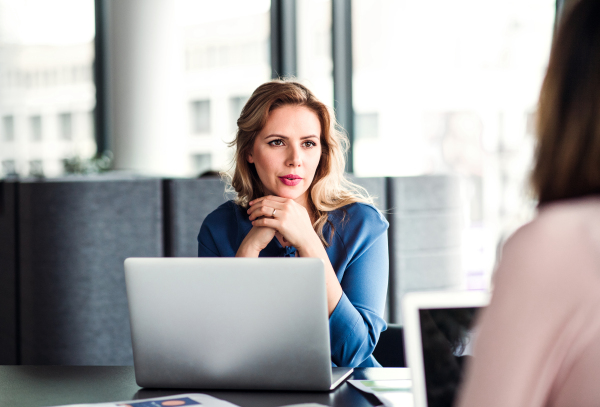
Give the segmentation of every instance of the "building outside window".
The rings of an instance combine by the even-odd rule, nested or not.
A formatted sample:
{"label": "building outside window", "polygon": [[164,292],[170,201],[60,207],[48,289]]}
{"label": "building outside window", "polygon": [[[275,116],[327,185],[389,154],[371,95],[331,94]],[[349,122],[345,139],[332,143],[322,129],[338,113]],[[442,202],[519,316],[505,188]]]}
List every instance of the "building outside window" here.
{"label": "building outside window", "polygon": [[44,174],[43,161],[39,159],[34,159],[36,160],[30,160],[29,163],[29,176],[34,177],[44,177]]}
{"label": "building outside window", "polygon": [[[470,204],[465,235],[465,263],[470,288],[481,288],[487,285],[497,250],[503,239],[532,216],[534,203],[528,193],[527,178],[533,154],[534,141],[531,124],[548,58],[553,32],[556,2],[552,0],[526,0],[515,2],[468,0],[352,0],[352,14],[354,70],[353,75],[353,105],[358,118],[354,148],[354,169],[357,176],[404,176],[434,174],[457,174],[465,180],[464,193]],[[379,137],[365,137],[361,118],[363,113],[378,113]]]}
{"label": "building outside window", "polygon": [[332,39],[331,33],[332,25],[332,0],[301,0],[296,2],[297,24],[297,76],[300,82],[308,86],[323,103],[333,109],[333,67],[331,43]]}
{"label": "building outside window", "polygon": [[231,164],[232,151],[227,145],[235,136],[236,124],[241,108],[250,94],[261,84],[269,80],[271,75],[270,56],[270,0],[225,0],[216,2],[212,0],[180,0],[181,15],[179,21],[184,33],[183,37],[185,52],[185,85],[190,115],[188,150],[192,171],[191,176],[196,176],[209,161],[206,157],[210,155],[210,170],[227,170]]}
{"label": "building outside window", "polygon": [[3,175],[4,177],[8,177],[17,175],[16,167],[15,162],[14,160],[3,160],[2,163],[2,169]]}
{"label": "building outside window", "polygon": [[244,106],[249,98],[249,96],[234,96],[230,98],[230,107],[232,130],[234,133],[237,129],[237,121],[239,118],[242,110]]}
{"label": "building outside window", "polygon": [[62,113],[58,115],[59,129],[59,135],[61,139],[66,140],[72,140],[73,136],[72,113]]}
{"label": "building outside window", "polygon": [[35,142],[38,142],[42,140],[42,120],[41,116],[37,115],[35,116],[31,116],[29,119],[29,123],[31,140]]}
{"label": "building outside window", "polygon": [[[53,177],[64,174],[63,160],[77,156],[83,159],[91,158],[96,153],[96,145],[92,126],[86,126],[84,121],[74,119],[93,110],[95,106],[95,89],[93,74],[95,25],[94,20],[94,0],[59,0],[55,1],[37,0],[0,0],[0,118],[0,162],[14,162],[11,168],[23,177],[31,173]],[[62,145],[58,149],[53,145],[60,141]]]}
{"label": "building outside window", "polygon": [[14,141],[14,117],[12,116],[4,116],[2,119],[2,138],[5,142],[9,142]]}
{"label": "building outside window", "polygon": [[373,113],[355,113],[355,137],[354,135],[355,140],[368,139],[376,139],[379,135],[379,113],[375,112]]}
{"label": "building outside window", "polygon": [[211,129],[211,119],[210,100],[200,100],[191,102],[191,114],[192,134],[205,134],[210,133]]}
{"label": "building outside window", "polygon": [[193,164],[196,176],[201,176],[207,172],[213,170],[212,158],[211,154],[206,153],[204,154],[197,154],[193,156]]}

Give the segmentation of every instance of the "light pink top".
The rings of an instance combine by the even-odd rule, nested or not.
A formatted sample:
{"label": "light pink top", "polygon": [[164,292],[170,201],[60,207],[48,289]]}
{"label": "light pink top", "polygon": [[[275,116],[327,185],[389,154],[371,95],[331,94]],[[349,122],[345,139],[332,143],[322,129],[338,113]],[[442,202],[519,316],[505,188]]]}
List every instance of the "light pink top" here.
{"label": "light pink top", "polygon": [[495,276],[492,302],[482,316],[479,335],[475,344],[473,364],[467,373],[466,383],[458,403],[459,407],[475,407],[600,406],[600,196],[551,204],[541,210],[537,218],[517,231],[506,243],[500,264]]}

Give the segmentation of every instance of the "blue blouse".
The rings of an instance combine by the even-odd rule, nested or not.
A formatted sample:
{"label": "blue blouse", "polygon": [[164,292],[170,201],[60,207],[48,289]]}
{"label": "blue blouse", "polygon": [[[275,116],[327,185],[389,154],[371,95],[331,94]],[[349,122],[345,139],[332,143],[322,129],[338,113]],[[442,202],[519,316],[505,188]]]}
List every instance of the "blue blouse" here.
{"label": "blue blouse", "polygon": [[[381,332],[387,328],[383,315],[387,291],[389,266],[387,231],[389,224],[377,209],[369,204],[355,203],[329,213],[329,219],[335,227],[334,235],[326,251],[343,290],[342,297],[329,319],[330,333],[331,361],[334,366],[360,367],[377,367],[381,366],[372,355]],[[205,218],[198,236],[198,257],[234,257],[243,240],[253,227],[245,209],[230,201],[220,206]],[[283,247],[275,236],[272,241],[260,252],[259,257],[295,257],[297,250],[293,247]],[[324,236],[329,239],[331,227],[327,222],[323,230]]]}

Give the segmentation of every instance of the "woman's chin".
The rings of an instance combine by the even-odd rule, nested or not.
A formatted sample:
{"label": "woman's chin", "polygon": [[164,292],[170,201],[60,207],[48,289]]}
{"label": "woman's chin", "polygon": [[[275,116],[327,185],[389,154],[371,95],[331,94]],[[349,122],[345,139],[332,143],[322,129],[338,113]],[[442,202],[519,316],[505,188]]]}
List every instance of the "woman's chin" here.
{"label": "woman's chin", "polygon": [[299,191],[301,190],[295,191],[287,189],[278,189],[274,195],[276,195],[282,198],[290,199],[292,200],[296,200],[301,197],[307,192],[305,191]]}
{"label": "woman's chin", "polygon": [[277,195],[279,196],[279,197],[288,199],[295,200],[299,198],[303,194],[294,194],[286,193],[282,193]]}

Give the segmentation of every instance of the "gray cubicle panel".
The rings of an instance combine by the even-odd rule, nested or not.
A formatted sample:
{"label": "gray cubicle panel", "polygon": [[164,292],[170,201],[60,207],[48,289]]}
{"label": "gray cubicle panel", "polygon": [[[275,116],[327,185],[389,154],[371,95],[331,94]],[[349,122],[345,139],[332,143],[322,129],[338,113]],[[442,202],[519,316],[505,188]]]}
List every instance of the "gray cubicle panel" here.
{"label": "gray cubicle panel", "polygon": [[399,177],[388,179],[388,199],[390,227],[390,275],[391,295],[390,322],[402,324],[401,309],[401,298],[406,292],[413,291],[462,288],[463,278],[461,259],[461,236],[463,225],[464,208],[461,196],[460,177],[441,175],[434,176]]}
{"label": "gray cubicle panel", "polygon": [[165,193],[164,197],[165,209],[166,255],[176,257],[197,257],[198,253],[197,237],[204,218],[222,204],[234,196],[225,193],[225,185],[218,176],[195,179],[179,179],[165,180]]}
{"label": "gray cubicle panel", "polygon": [[19,228],[21,351],[21,364],[94,365],[129,365],[133,363],[123,265],[124,259],[131,256],[156,257],[163,255],[161,185],[160,179],[87,177],[42,181],[23,181],[19,186]]}
{"label": "gray cubicle panel", "polygon": [[18,364],[17,353],[17,326],[16,273],[17,269],[16,250],[16,198],[17,182],[0,181],[0,365]]}
{"label": "gray cubicle panel", "polygon": [[382,177],[357,177],[349,174],[348,179],[362,187],[366,189],[369,194],[374,198],[374,202],[376,207],[385,214],[387,209],[387,191],[386,178]]}

